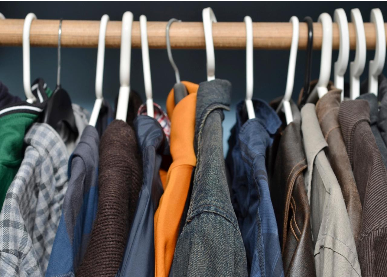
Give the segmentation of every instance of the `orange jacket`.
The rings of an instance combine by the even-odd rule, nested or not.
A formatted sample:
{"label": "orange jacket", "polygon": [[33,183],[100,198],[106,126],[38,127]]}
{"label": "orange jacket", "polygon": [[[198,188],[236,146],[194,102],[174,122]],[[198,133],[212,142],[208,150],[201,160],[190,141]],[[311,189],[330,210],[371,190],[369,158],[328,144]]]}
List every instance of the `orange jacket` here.
{"label": "orange jacket", "polygon": [[185,85],[189,94],[184,98],[175,106],[174,99],[174,90],[172,89],[168,96],[166,105],[168,115],[171,120],[170,150],[173,161],[167,173],[167,181],[164,190],[154,217],[155,260],[155,277],[168,277],[172,263],[176,244],[178,239],[180,223],[188,193],[193,169],[196,165],[196,156],[194,150],[194,135],[197,92],[199,85],[188,82],[183,82]]}

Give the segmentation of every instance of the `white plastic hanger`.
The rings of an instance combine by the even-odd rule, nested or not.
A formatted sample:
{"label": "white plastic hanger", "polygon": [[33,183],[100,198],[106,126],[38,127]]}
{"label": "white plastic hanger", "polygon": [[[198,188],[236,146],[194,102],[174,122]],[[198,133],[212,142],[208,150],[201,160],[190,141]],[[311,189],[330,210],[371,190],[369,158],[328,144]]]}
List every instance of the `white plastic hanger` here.
{"label": "white plastic hanger", "polygon": [[320,69],[320,73],[317,85],[314,88],[312,92],[313,93],[317,91],[319,98],[323,97],[328,91],[327,87],[329,82],[331,70],[332,52],[332,20],[330,14],[324,13],[319,16],[318,22],[322,22],[323,37],[322,41],[321,58]]}
{"label": "white plastic hanger", "polygon": [[246,97],[245,101],[248,115],[249,119],[251,119],[255,118],[255,113],[252,101],[253,91],[254,80],[253,71],[253,33],[252,20],[250,16],[245,16],[244,20],[246,27]]}
{"label": "white plastic hanger", "polygon": [[147,113],[147,115],[153,118],[154,116],[153,100],[152,93],[152,89],[151,76],[150,65],[149,52],[147,34],[147,19],[145,15],[141,15],[140,18],[141,44],[143,64],[144,82],[145,86]]}
{"label": "white plastic hanger", "polygon": [[334,21],[337,22],[340,34],[340,39],[338,59],[335,63],[334,68],[334,84],[336,88],[342,90],[341,97],[342,101],[344,97],[344,75],[347,69],[348,65],[350,47],[349,46],[349,38],[348,23],[345,11],[341,8],[335,10],[334,15]]}
{"label": "white plastic hanger", "polygon": [[102,92],[103,86],[104,59],[105,53],[105,39],[107,24],[109,20],[109,16],[105,14],[101,18],[99,34],[98,49],[97,55],[96,78],[95,84],[96,96],[96,100],[92,112],[89,123],[91,126],[95,126],[97,122],[98,117],[103,101],[103,96]]}
{"label": "white plastic hanger", "polygon": [[369,64],[368,92],[378,95],[378,77],[383,70],[385,62],[386,52],[386,39],[385,32],[384,21],[382,13],[380,9],[376,8],[377,9],[372,9],[371,14],[371,22],[375,24],[376,34],[376,44],[374,60],[371,60]]}
{"label": "white plastic hanger", "polygon": [[131,54],[131,35],[132,31],[133,13],[126,11],[122,18],[121,48],[120,53],[120,87],[118,101],[117,106],[116,119],[126,121],[127,115],[130,92],[130,76]]}
{"label": "white plastic hanger", "polygon": [[284,96],[281,105],[277,108],[277,113],[282,106],[283,108],[287,124],[290,124],[293,120],[293,115],[291,109],[290,101],[294,85],[294,80],[296,64],[298,47],[299,37],[299,21],[296,16],[292,16],[290,20],[292,23],[293,28],[292,39],[289,61],[288,69],[287,82]]}
{"label": "white plastic hanger", "polygon": [[30,103],[32,103],[37,100],[36,99],[31,90],[30,73],[30,29],[32,21],[33,20],[37,18],[35,14],[33,13],[29,13],[26,17],[24,22],[23,33],[23,82],[25,94],[27,99],[26,101]]}
{"label": "white plastic hanger", "polygon": [[366,43],[364,27],[362,17],[359,9],[351,9],[351,21],[354,22],[356,33],[356,54],[355,59],[350,65],[350,99],[355,100],[360,94],[360,76],[364,70],[366,59]]}
{"label": "white plastic hanger", "polygon": [[202,14],[205,38],[206,47],[207,69],[207,80],[210,81],[215,79],[215,61],[214,46],[212,32],[212,23],[217,21],[213,11],[210,7],[203,9]]}

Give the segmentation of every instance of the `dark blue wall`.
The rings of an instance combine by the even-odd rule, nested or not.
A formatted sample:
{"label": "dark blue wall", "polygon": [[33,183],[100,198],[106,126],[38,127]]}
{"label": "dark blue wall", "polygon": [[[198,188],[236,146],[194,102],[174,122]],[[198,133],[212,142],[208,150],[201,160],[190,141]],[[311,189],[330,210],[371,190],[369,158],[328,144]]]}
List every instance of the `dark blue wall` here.
{"label": "dark blue wall", "polygon": [[[0,11],[8,18],[24,18],[29,12],[33,12],[41,19],[99,20],[103,14],[108,14],[111,20],[121,20],[124,11],[132,11],[135,20],[139,20],[139,15],[146,14],[148,21],[167,21],[173,17],[186,21],[201,21],[202,8],[210,6],[214,9],[218,22],[242,22],[245,15],[251,16],[254,22],[287,22],[293,14],[301,20],[306,16],[310,16],[316,21],[321,13],[326,12],[333,16],[335,8],[344,8],[350,21],[350,10],[357,7],[361,10],[364,22],[369,22],[371,8],[380,8],[387,19],[387,2],[312,2],[0,2]],[[70,94],[73,101],[91,110],[95,97],[95,72],[97,49],[74,49],[64,48],[62,52],[62,85]],[[269,101],[285,92],[289,51],[269,51],[255,50],[254,55],[254,96]],[[216,78],[229,79],[233,85],[233,109],[238,101],[244,98],[245,90],[245,50],[217,50],[215,54],[216,58]],[[150,57],[154,100],[164,106],[167,95],[174,83],[174,73],[168,61],[166,50],[150,50]],[[0,52],[0,80],[6,84],[12,93],[24,97],[22,77],[22,47],[1,47]],[[174,50],[173,54],[183,80],[199,82],[206,80],[206,62],[204,50]],[[55,87],[57,59],[55,48],[31,48],[31,80],[42,76],[51,87]],[[119,49],[107,49],[105,57],[104,96],[112,102],[119,90]],[[131,86],[144,96],[144,88],[141,53],[141,49],[132,49]],[[305,58],[305,51],[299,51],[298,56],[293,97],[296,99],[303,82]],[[312,77],[317,78],[319,73],[320,59],[320,51],[314,51]],[[225,135],[228,138],[228,130],[234,122],[234,112],[226,114]],[[368,60],[373,58],[374,52],[368,50],[367,65],[362,76],[362,81],[368,74]],[[334,50],[332,64],[337,60],[337,51]],[[350,60],[354,60],[354,53],[351,53]]]}

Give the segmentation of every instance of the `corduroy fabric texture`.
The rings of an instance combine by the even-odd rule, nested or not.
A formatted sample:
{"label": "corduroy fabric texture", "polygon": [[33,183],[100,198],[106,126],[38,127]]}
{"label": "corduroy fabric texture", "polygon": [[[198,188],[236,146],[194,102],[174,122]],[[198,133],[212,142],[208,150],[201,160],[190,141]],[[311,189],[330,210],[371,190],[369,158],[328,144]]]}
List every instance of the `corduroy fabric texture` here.
{"label": "corduroy fabric texture", "polygon": [[86,251],[85,256],[75,276],[115,276],[119,268],[122,261],[130,228],[134,215],[140,188],[142,184],[142,164],[137,145],[135,133],[131,127],[126,123],[119,120],[114,120],[107,128],[102,137],[100,145],[99,180],[99,199],[97,215],[91,236],[90,243]]}

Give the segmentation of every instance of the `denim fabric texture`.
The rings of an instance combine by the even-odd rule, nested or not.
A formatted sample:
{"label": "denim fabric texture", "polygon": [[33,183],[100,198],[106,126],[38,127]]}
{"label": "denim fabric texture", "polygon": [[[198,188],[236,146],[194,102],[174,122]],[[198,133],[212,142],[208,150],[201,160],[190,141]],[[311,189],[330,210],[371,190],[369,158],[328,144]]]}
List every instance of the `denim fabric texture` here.
{"label": "denim fabric texture", "polygon": [[48,266],[46,276],[74,276],[74,273],[82,260],[88,245],[93,225],[96,215],[98,203],[98,170],[99,154],[98,150],[99,144],[99,135],[96,128],[88,125],[83,132],[79,143],[70,158],[68,171],[69,177],[69,182],[63,205],[63,209]]}
{"label": "denim fabric texture", "polygon": [[237,106],[236,123],[232,129],[229,141],[229,151],[226,159],[232,181],[232,201],[239,225],[246,250],[248,266],[250,276],[256,277],[265,276],[284,276],[281,251],[279,240],[277,224],[270,195],[265,161],[267,148],[272,144],[274,135],[281,124],[281,122],[275,111],[266,103],[260,100],[253,100],[255,115],[255,119],[248,119],[245,103],[245,101],[240,102]]}
{"label": "denim fabric texture", "polygon": [[160,177],[159,172],[162,163],[163,157],[169,155],[169,145],[163,130],[157,120],[145,115],[139,115],[134,122],[134,127],[136,134],[138,144],[141,150],[143,163],[143,184],[140,193],[135,215],[128,239],[124,257],[121,267],[117,275],[121,277],[131,276],[146,277],[155,275],[155,258],[154,235],[154,214],[158,206],[160,198],[163,193],[163,188]]}
{"label": "denim fabric texture", "polygon": [[226,174],[226,170],[223,155],[222,133],[223,109],[229,110],[231,88],[231,84],[224,80],[215,80],[201,83],[197,95],[195,134],[194,146],[197,159],[197,166],[195,172],[191,199],[186,221],[182,231],[178,239],[172,266],[172,276],[248,276],[246,254],[241,234],[235,213],[232,206]]}

